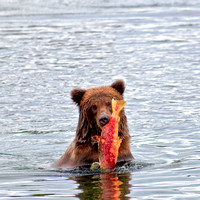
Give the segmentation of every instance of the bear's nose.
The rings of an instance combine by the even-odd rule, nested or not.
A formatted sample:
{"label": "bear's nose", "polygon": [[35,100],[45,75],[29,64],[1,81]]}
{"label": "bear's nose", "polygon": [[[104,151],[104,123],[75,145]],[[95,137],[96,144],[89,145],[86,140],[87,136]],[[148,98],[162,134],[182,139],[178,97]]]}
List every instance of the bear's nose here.
{"label": "bear's nose", "polygon": [[99,119],[99,122],[101,126],[102,126],[106,125],[109,121],[110,117],[107,115],[106,114],[102,115]]}

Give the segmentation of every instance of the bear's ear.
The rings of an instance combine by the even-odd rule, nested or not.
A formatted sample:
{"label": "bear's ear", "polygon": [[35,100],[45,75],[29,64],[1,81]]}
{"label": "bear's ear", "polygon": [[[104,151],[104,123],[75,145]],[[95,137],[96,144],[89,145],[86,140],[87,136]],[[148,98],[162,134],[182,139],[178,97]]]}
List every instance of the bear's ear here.
{"label": "bear's ear", "polygon": [[118,91],[121,95],[124,93],[125,89],[125,84],[123,80],[118,80],[114,82],[111,86],[112,87]]}
{"label": "bear's ear", "polygon": [[74,102],[78,105],[80,105],[80,103],[84,94],[86,90],[80,89],[73,89],[71,92],[71,97]]}

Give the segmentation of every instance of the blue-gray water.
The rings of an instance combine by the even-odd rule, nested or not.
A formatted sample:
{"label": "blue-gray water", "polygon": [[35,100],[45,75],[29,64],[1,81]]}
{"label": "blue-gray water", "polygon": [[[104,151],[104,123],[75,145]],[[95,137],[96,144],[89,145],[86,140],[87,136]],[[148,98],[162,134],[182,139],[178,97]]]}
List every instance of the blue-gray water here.
{"label": "blue-gray water", "polygon": [[[200,200],[200,0],[159,0],[135,1],[110,0],[106,1],[96,0],[72,1],[68,0],[37,0],[33,1],[1,0],[0,5],[0,172],[0,199],[40,199],[44,198],[67,199],[137,199],[191,199]],[[131,137],[131,149],[135,159],[135,165],[121,167],[111,174],[92,173],[86,170],[66,171],[54,171],[49,166],[62,155],[74,137],[78,118],[78,110],[71,100],[69,95],[71,90],[76,87],[87,88],[102,85],[108,85],[117,79],[125,79],[126,85],[125,99],[129,102],[125,106]]]}

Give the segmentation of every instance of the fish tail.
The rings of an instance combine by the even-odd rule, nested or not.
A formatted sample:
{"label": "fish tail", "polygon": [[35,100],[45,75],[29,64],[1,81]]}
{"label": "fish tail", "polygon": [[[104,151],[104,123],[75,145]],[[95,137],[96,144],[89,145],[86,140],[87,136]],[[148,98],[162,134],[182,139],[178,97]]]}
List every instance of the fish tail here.
{"label": "fish tail", "polygon": [[116,112],[118,115],[119,113],[123,108],[126,104],[126,101],[122,100],[118,100],[112,99],[112,112]]}

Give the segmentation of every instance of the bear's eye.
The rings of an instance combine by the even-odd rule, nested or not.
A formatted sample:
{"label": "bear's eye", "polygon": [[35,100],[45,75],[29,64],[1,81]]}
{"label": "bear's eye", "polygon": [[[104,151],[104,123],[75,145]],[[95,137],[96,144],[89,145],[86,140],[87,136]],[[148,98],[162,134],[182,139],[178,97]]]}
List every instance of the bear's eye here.
{"label": "bear's eye", "polygon": [[111,106],[111,102],[107,102],[106,104],[107,106]]}
{"label": "bear's eye", "polygon": [[109,112],[112,112],[112,109],[111,102],[107,102],[106,104],[107,108],[111,111]]}
{"label": "bear's eye", "polygon": [[97,108],[96,104],[95,106],[94,104],[91,108],[92,112],[96,112]]}

